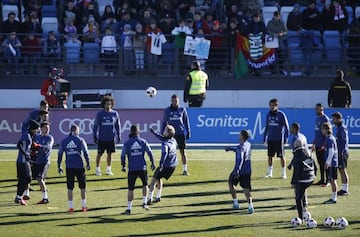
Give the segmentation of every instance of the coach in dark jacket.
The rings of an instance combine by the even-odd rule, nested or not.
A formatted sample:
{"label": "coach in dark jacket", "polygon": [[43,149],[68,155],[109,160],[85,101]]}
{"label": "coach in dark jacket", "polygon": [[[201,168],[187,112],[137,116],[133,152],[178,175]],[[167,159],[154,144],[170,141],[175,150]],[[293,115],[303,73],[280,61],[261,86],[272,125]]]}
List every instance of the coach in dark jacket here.
{"label": "coach in dark jacket", "polygon": [[328,103],[329,107],[348,108],[352,107],[351,106],[351,96],[352,98],[351,91],[351,87],[349,83],[350,82],[345,81],[344,78],[344,73],[341,69],[336,71],[336,76],[334,80],[331,84],[328,93]]}
{"label": "coach in dark jacket", "polygon": [[295,195],[296,205],[298,213],[298,217],[302,219],[303,217],[303,212],[306,211],[307,202],[307,198],[306,189],[311,186],[315,178],[315,171],[316,169],[314,160],[308,155],[308,153],[304,147],[301,140],[295,140],[293,151],[294,157],[292,161],[293,169],[294,167],[293,176],[291,182],[295,189]]}

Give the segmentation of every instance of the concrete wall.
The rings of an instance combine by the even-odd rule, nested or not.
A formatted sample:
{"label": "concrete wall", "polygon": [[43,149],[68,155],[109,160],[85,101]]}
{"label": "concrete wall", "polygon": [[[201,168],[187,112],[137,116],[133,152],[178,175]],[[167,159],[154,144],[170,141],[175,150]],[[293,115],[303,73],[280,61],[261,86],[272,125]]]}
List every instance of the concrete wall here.
{"label": "concrete wall", "polygon": [[[224,91],[220,90],[210,90],[207,94],[207,98],[204,103],[204,107],[213,108],[229,107],[238,108],[263,108],[268,106],[269,99],[274,98],[278,98],[280,102],[280,106],[284,108],[313,108],[315,103],[323,103],[327,108],[327,91],[323,90],[312,90],[304,91],[298,90],[294,91],[276,90],[260,90],[252,91],[234,90],[232,91],[228,90]],[[176,94],[180,96],[181,100],[181,104],[183,104],[182,99],[183,92],[179,90],[170,90],[158,91],[158,95],[154,98],[148,98],[144,90],[114,90],[113,94],[116,101],[116,108],[130,109],[135,108],[163,108],[169,105],[171,95]],[[35,108],[39,106],[39,101],[44,98],[40,94],[39,90],[0,90],[0,108]],[[352,108],[360,108],[360,91],[353,91]]]}

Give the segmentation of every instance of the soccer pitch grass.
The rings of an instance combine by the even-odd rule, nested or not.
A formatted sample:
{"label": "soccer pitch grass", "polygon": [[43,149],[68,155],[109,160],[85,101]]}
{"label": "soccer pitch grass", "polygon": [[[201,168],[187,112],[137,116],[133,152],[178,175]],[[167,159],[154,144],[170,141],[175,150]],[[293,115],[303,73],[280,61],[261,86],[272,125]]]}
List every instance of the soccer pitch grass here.
{"label": "soccer pitch grass", "polygon": [[[360,154],[360,150],[353,149],[350,153],[349,167],[350,181],[350,196],[338,197],[337,204],[321,204],[331,196],[331,187],[311,186],[308,191],[309,210],[319,226],[314,229],[308,229],[303,225],[298,228],[292,228],[289,220],[297,215],[296,210],[287,210],[295,204],[293,191],[290,186],[292,171],[288,171],[288,180],[280,179],[280,162],[275,158],[273,179],[262,178],[267,171],[266,150],[253,150],[252,159],[253,172],[252,176],[253,196],[255,213],[251,215],[247,214],[247,204],[242,193],[238,193],[241,209],[233,211],[231,197],[228,191],[227,178],[234,165],[234,153],[221,150],[188,150],[190,176],[181,176],[182,168],[180,163],[171,179],[164,182],[164,188],[161,202],[151,206],[149,212],[141,208],[142,198],[140,184],[138,179],[133,206],[133,214],[128,216],[120,214],[127,208],[127,175],[120,171],[119,150],[113,157],[113,168],[114,176],[95,176],[95,150],[90,151],[92,168],[87,174],[87,205],[90,210],[86,213],[80,212],[81,206],[79,189],[74,188],[74,205],[77,212],[68,215],[66,182],[64,176],[57,175],[57,150],[53,150],[51,167],[48,174],[47,183],[50,203],[46,205],[36,205],[41,196],[36,180],[32,182],[33,191],[26,207],[13,203],[16,191],[16,150],[0,150],[0,236],[8,237],[15,236],[50,236],[55,237],[84,236],[88,237],[113,236],[234,236],[360,236]],[[349,227],[343,230],[323,228],[322,223],[326,216],[331,216],[335,219],[344,216],[349,222]],[[157,164],[159,159],[159,149],[154,149]],[[103,172],[105,169],[105,156],[101,163]],[[290,160],[289,150],[287,154]],[[149,172],[150,178],[153,172]]]}

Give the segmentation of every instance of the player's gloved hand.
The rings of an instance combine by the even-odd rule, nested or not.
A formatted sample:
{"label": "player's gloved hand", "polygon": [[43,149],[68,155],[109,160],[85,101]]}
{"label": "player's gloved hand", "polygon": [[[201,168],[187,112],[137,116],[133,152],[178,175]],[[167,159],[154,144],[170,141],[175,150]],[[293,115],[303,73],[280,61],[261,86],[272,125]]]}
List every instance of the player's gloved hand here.
{"label": "player's gloved hand", "polygon": [[227,152],[230,151],[230,147],[225,147],[225,151]]}
{"label": "player's gloved hand", "polygon": [[292,166],[291,164],[286,167],[290,170],[291,170]]}
{"label": "player's gloved hand", "polygon": [[90,164],[87,164],[86,166],[86,170],[89,171],[91,168]]}
{"label": "player's gloved hand", "polygon": [[153,172],[155,169],[155,165],[153,164],[151,164],[151,167],[150,167]]}
{"label": "player's gloved hand", "polygon": [[60,166],[58,169],[59,176],[60,175],[62,175],[63,174],[63,170]]}
{"label": "player's gloved hand", "polygon": [[124,165],[121,170],[123,171],[121,172],[126,172],[126,167]]}
{"label": "player's gloved hand", "polygon": [[150,128],[150,132],[154,134],[155,134],[155,130],[152,128]]}
{"label": "player's gloved hand", "polygon": [[186,134],[186,140],[190,139],[191,135],[189,132]]}
{"label": "player's gloved hand", "polygon": [[99,143],[98,142],[98,140],[96,136],[94,136],[93,139],[95,144]]}

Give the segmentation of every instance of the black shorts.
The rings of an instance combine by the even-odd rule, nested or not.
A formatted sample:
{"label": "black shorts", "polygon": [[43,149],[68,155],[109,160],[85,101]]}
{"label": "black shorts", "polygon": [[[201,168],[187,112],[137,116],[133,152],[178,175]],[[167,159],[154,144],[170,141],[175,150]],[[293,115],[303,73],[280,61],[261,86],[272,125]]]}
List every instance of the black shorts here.
{"label": "black shorts", "polygon": [[338,168],[347,168],[348,159],[348,155],[347,154],[345,155],[339,155],[338,158]]}
{"label": "black shorts", "polygon": [[276,156],[281,158],[285,156],[284,145],[282,141],[268,141],[268,156],[270,157],[274,157],[276,153]]}
{"label": "black shorts", "polygon": [[240,183],[240,185],[243,189],[247,189],[251,190],[251,174],[243,175],[241,175],[239,176],[232,172],[229,177],[229,183],[235,186]]}
{"label": "black shorts", "polygon": [[115,142],[113,141],[98,141],[98,154],[102,154],[106,151],[108,154],[116,152],[115,151]]}
{"label": "black shorts", "polygon": [[160,167],[159,167],[155,170],[154,177],[154,178],[158,179],[158,180],[162,178],[165,178],[167,180],[169,179],[175,170],[175,167],[164,167],[162,171],[160,171]]}
{"label": "black shorts", "polygon": [[16,163],[17,165],[17,177],[20,181],[20,179],[24,180],[28,180],[28,183],[32,182],[31,181],[32,174],[31,167],[29,162],[25,162],[27,163]]}
{"label": "black shorts", "polygon": [[79,188],[81,189],[85,189],[86,187],[86,180],[85,169],[83,168],[66,168],[67,190],[73,190],[74,188],[75,176],[77,179]]}
{"label": "black shorts", "polygon": [[328,173],[328,179],[331,180],[337,180],[337,167],[330,167],[327,169]]}
{"label": "black shorts", "polygon": [[141,171],[129,171],[128,174],[128,189],[131,191],[133,191],[135,187],[136,179],[139,177],[141,179],[143,187],[148,185],[148,178],[147,171],[139,170]]}
{"label": "black shorts", "polygon": [[46,163],[47,164],[35,164],[35,175],[33,175],[37,178],[45,179],[47,176],[48,171],[50,164]]}
{"label": "black shorts", "polygon": [[179,150],[180,149],[185,149],[186,147],[186,142],[185,135],[175,135],[174,137],[177,142]]}

